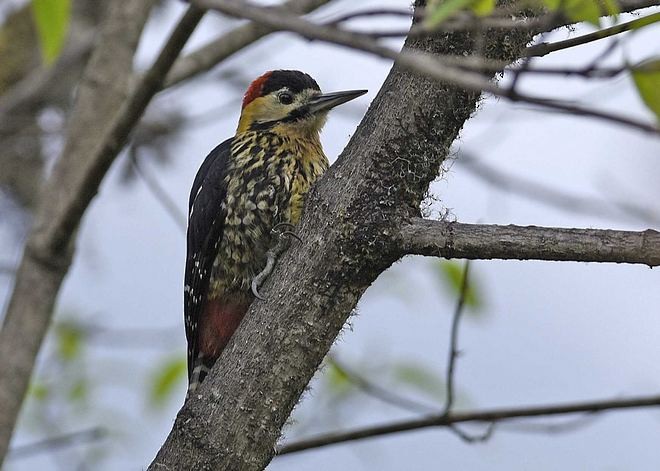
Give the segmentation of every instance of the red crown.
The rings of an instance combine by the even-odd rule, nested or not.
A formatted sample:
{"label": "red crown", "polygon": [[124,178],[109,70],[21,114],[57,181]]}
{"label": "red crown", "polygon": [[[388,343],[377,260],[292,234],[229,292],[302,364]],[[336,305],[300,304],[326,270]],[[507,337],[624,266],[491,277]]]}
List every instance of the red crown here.
{"label": "red crown", "polygon": [[272,71],[270,71],[265,73],[261,76],[254,80],[248,88],[244,96],[242,104],[242,108],[244,108],[255,99],[261,96],[263,88],[266,83],[271,75]]}

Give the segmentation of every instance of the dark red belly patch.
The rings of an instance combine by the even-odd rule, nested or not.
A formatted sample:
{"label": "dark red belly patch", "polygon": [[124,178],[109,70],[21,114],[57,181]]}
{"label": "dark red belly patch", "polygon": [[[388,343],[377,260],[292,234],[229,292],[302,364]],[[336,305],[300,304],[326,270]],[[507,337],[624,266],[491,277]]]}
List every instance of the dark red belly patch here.
{"label": "dark red belly patch", "polygon": [[227,302],[221,298],[206,300],[201,320],[199,334],[199,349],[201,356],[208,360],[214,361],[218,358],[245,315],[249,307],[249,302]]}

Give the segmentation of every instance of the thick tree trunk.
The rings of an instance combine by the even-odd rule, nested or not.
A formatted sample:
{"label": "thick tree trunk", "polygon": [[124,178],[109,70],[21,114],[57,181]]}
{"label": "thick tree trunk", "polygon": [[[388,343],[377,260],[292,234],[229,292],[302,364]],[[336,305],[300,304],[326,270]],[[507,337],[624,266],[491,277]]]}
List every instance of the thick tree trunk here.
{"label": "thick tree trunk", "polygon": [[[267,287],[268,302],[256,302],[197,395],[189,400],[180,412],[171,434],[149,469],[262,470],[273,457],[275,444],[290,413],[364,291],[398,256],[395,238],[399,226],[411,218],[419,216],[419,206],[461,128],[476,108],[480,95],[409,73],[395,65],[346,149],[309,197],[300,229],[303,243],[284,255]],[[473,52],[473,39],[469,33],[456,33],[407,40],[405,47],[436,54],[454,54],[459,56]],[[499,33],[487,34],[486,55],[498,59],[513,60],[530,39],[526,32]]]}

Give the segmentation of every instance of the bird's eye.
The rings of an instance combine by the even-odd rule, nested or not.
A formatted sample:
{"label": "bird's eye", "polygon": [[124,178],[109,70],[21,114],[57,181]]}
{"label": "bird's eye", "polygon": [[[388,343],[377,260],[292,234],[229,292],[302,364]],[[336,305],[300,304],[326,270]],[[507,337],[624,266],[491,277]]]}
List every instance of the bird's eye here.
{"label": "bird's eye", "polygon": [[287,92],[281,92],[278,94],[278,98],[279,102],[285,105],[290,105],[293,101],[293,97],[291,93]]}

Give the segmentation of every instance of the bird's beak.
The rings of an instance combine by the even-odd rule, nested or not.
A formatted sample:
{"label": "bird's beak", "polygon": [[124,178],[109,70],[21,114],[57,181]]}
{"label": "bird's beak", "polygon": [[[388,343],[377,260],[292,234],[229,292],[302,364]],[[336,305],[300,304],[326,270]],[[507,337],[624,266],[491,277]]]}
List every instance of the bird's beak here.
{"label": "bird's beak", "polygon": [[326,93],[315,96],[308,102],[307,106],[310,113],[313,114],[327,111],[337,106],[347,102],[365,94],[369,90],[351,90],[349,91],[345,91]]}

